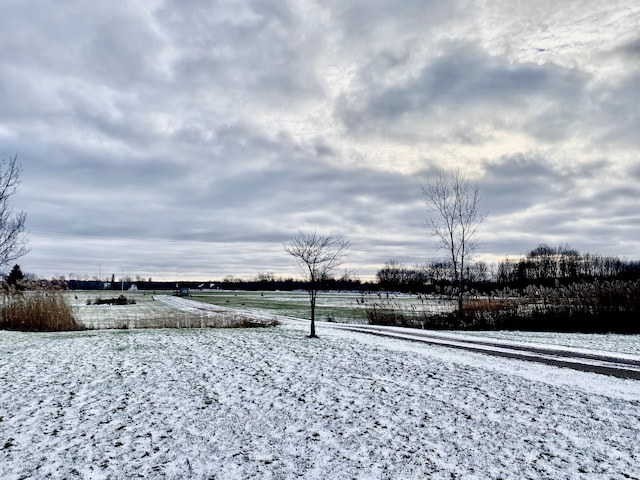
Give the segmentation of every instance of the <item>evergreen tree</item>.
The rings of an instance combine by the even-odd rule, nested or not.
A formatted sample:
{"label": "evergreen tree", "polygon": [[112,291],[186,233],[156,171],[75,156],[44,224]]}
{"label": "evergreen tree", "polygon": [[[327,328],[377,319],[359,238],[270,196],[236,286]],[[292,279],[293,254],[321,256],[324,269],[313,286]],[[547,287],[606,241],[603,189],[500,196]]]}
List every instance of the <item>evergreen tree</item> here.
{"label": "evergreen tree", "polygon": [[10,285],[17,286],[20,281],[24,279],[24,275],[19,265],[17,263],[12,269],[8,276],[6,281]]}

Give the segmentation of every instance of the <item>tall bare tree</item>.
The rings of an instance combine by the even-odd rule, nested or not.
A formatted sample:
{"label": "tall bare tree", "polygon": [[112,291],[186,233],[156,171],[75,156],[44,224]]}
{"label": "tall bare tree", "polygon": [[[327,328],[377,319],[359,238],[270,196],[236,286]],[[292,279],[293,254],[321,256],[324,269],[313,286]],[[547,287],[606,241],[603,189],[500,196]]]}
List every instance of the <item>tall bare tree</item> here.
{"label": "tall bare tree", "polygon": [[327,279],[331,272],[342,264],[346,251],[350,246],[350,242],[339,236],[331,235],[320,235],[315,232],[311,233],[299,232],[296,236],[292,237],[289,242],[284,244],[284,250],[294,257],[307,283],[307,290],[310,302],[311,320],[311,326],[310,337],[316,337],[315,324],[315,310],[317,297],[323,280]]}
{"label": "tall bare tree", "polygon": [[458,314],[462,316],[463,308],[464,282],[467,277],[465,270],[468,262],[478,247],[477,233],[487,214],[479,211],[479,197],[477,185],[470,183],[458,170],[450,174],[440,174],[428,179],[422,189],[427,208],[430,214],[425,225],[437,239],[438,246],[447,253],[448,258],[452,264],[454,285],[457,289],[458,305]]}
{"label": "tall bare tree", "polygon": [[19,183],[19,177],[22,170],[20,165],[17,162],[17,154],[13,158],[0,160],[0,267],[5,266],[17,259],[23,256],[28,252],[27,243],[27,236],[25,229],[26,214],[24,212],[14,213],[11,198],[17,191]]}

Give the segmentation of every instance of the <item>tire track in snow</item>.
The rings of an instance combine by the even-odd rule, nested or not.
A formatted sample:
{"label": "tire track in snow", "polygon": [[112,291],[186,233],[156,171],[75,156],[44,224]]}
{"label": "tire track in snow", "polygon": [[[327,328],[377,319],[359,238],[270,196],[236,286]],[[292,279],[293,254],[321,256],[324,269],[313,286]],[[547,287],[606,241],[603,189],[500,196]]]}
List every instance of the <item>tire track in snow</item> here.
{"label": "tire track in snow", "polygon": [[365,325],[331,324],[330,328],[347,330],[367,334],[431,344],[497,356],[535,362],[582,371],[609,375],[621,378],[640,380],[640,359],[621,357],[610,355],[583,352],[559,348],[547,348],[522,344],[513,344],[491,340],[455,338],[439,334],[411,329],[399,329]]}

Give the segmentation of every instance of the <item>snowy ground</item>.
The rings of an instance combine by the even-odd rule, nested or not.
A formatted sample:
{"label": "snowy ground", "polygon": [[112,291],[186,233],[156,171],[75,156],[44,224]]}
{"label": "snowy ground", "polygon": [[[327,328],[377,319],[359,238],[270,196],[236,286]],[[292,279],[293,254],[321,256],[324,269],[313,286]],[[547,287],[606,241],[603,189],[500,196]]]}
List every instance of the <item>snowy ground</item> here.
{"label": "snowy ground", "polygon": [[[192,301],[187,299],[170,295],[154,295],[143,293],[124,292],[124,296],[136,303],[129,305],[101,305],[87,304],[87,300],[95,300],[97,292],[76,292],[67,294],[79,321],[88,328],[95,329],[128,329],[151,328],[191,328],[214,327],[231,327],[239,321],[245,320],[258,321],[268,323],[274,320],[274,315],[263,314],[257,316],[250,312],[244,313],[240,311]],[[102,298],[117,297],[121,292],[98,292]]]}
{"label": "snowy ground", "polygon": [[180,329],[110,330],[53,334],[0,332],[0,479],[35,478],[167,478],[272,479],[545,478],[640,478],[640,382],[571,370],[336,330],[319,324],[320,339],[307,339],[308,324],[294,322],[274,328],[241,330],[217,329]]}

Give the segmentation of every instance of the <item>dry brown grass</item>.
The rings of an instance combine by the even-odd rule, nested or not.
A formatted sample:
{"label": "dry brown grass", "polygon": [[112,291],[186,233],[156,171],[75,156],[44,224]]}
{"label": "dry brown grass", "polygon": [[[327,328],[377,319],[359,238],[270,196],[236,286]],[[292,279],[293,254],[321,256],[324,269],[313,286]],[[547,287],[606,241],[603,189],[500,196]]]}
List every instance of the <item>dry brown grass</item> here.
{"label": "dry brown grass", "polygon": [[4,293],[1,297],[1,308],[0,329],[37,332],[38,331],[72,331],[85,329],[75,318],[73,309],[65,296],[59,292],[49,291],[31,291],[23,293]]}
{"label": "dry brown grass", "polygon": [[123,322],[114,328],[125,329],[154,329],[158,328],[167,329],[220,328],[228,329],[241,328],[251,328],[270,327],[279,325],[282,323],[276,319],[264,322],[258,321],[231,313],[227,314],[221,314],[214,317],[209,317],[193,315],[179,315],[132,320],[127,322]]}
{"label": "dry brown grass", "polygon": [[517,307],[517,303],[513,299],[491,298],[473,298],[465,301],[464,306],[464,310],[471,313],[480,312],[498,312],[515,310]]}

